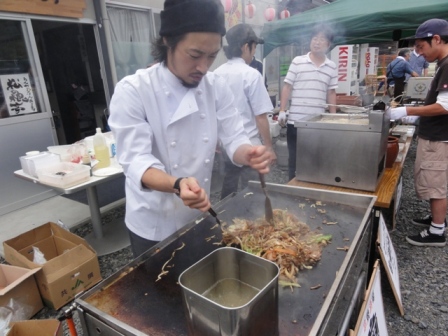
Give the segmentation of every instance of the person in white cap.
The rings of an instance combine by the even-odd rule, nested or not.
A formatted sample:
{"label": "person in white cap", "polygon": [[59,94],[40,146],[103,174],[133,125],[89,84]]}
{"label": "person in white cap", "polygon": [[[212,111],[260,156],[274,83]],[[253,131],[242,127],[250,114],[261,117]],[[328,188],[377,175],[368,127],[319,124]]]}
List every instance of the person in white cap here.
{"label": "person in white cap", "polygon": [[396,120],[419,117],[418,139],[417,152],[414,168],[414,175],[416,194],[420,199],[429,200],[431,214],[423,218],[412,220],[413,224],[425,227],[425,229],[415,236],[409,236],[405,238],[410,244],[418,246],[437,246],[442,247],[446,245],[446,238],[445,234],[446,224],[448,172],[448,21],[441,19],[429,19],[419,26],[415,35],[411,39],[415,40],[415,50],[429,62],[437,61],[438,67],[423,106],[415,106],[399,107],[391,109],[391,119]]}
{"label": "person in white cap", "polygon": [[124,170],[126,178],[126,210],[125,221],[129,231],[132,251],[136,257],[181,228],[210,208],[209,195],[215,150],[219,139],[235,164],[248,165],[262,173],[268,173],[270,155],[264,146],[253,146],[244,130],[242,120],[233,103],[234,98],[224,79],[208,71],[222,46],[222,38],[225,34],[224,6],[217,0],[166,0],[161,15],[160,38],[154,43],[153,54],[157,63],[121,80],[116,86],[110,105],[110,116],[108,121],[117,143],[117,157]]}
{"label": "person in white cap", "polygon": [[[253,58],[257,44],[262,44],[265,42],[258,37],[250,26],[246,24],[237,24],[226,32],[227,45],[223,48],[228,61],[224,64],[217,68],[214,72],[224,78],[233,92],[235,99],[235,104],[243,119],[244,127],[250,138],[253,145],[259,145],[264,144],[271,155],[270,162],[276,161],[276,156],[273,150],[271,141],[269,121],[267,117],[267,113],[272,111],[273,106],[268,93],[265,88],[262,76],[258,71],[249,65]],[[228,158],[225,163],[225,174],[221,194],[221,199],[238,190],[239,181],[241,180],[241,187],[245,188],[250,180],[258,180],[258,176],[253,174],[254,170],[249,167],[245,166],[234,165]]]}

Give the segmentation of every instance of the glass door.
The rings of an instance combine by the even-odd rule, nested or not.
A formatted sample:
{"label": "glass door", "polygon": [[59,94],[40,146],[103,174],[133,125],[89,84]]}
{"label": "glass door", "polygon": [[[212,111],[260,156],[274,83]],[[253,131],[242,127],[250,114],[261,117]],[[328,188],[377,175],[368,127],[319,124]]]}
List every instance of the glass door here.
{"label": "glass door", "polygon": [[57,194],[52,189],[43,187],[18,178],[13,175],[14,171],[21,168],[19,157],[32,150],[45,151],[47,147],[57,143],[55,131],[37,49],[30,20],[6,15],[0,15],[0,158],[0,185],[2,190],[9,191],[0,193],[0,215],[53,196]]}

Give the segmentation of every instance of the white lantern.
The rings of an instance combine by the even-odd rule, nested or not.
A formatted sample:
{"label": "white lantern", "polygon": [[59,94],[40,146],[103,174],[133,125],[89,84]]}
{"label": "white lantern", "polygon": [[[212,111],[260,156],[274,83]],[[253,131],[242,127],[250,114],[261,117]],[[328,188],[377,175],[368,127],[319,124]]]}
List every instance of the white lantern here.
{"label": "white lantern", "polygon": [[281,11],[280,16],[281,19],[285,19],[290,17],[290,12],[287,10],[285,9]]}
{"label": "white lantern", "polygon": [[227,13],[231,10],[233,5],[233,1],[231,0],[221,0],[221,2],[224,8],[224,11]]}
{"label": "white lantern", "polygon": [[255,12],[256,8],[254,4],[249,1],[245,8],[245,13],[246,17],[250,19],[254,17]]}
{"label": "white lantern", "polygon": [[267,7],[264,13],[265,18],[267,21],[271,21],[274,20],[276,12],[275,13],[275,9],[269,6],[268,5],[268,9]]}

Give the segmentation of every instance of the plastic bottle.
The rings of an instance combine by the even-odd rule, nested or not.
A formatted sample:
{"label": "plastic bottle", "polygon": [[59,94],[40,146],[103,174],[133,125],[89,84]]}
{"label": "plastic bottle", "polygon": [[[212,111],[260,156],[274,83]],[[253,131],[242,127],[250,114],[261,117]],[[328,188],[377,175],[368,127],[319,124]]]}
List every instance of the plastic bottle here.
{"label": "plastic bottle", "polygon": [[104,136],[101,131],[101,128],[96,128],[96,133],[93,138],[93,144],[95,155],[95,159],[100,162],[98,162],[94,168],[98,169],[104,168],[110,166],[110,155],[106,140]]}

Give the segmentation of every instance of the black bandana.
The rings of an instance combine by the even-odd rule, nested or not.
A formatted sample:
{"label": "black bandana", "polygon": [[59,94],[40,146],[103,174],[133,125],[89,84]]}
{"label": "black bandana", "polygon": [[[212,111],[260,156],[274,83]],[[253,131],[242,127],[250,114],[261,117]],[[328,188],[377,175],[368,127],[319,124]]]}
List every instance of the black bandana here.
{"label": "black bandana", "polygon": [[224,36],[226,32],[225,27],[224,8],[219,0],[166,0],[164,4],[164,9],[161,13],[161,23],[160,36],[178,36],[190,32],[211,32],[218,33]]}

